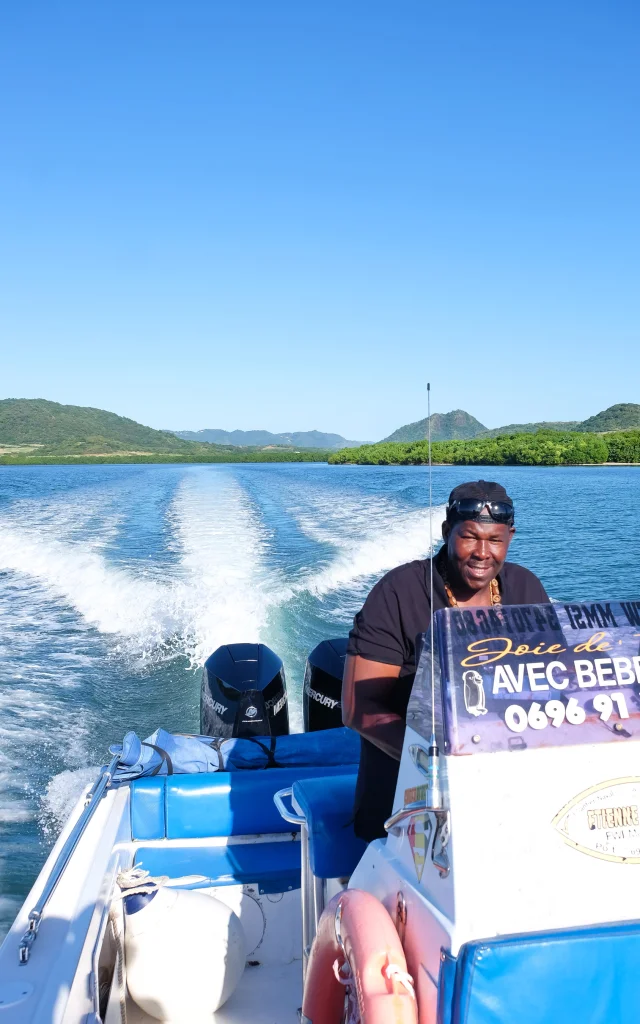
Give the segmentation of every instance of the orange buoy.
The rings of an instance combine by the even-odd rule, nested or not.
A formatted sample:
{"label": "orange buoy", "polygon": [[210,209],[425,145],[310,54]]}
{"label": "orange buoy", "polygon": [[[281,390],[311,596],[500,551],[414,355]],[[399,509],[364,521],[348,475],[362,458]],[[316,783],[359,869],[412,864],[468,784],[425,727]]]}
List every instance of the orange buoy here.
{"label": "orange buoy", "polygon": [[366,1024],[417,1024],[418,1018],[416,998],[399,937],[390,915],[381,902],[368,892],[355,889],[348,889],[332,899],[321,916],[309,959],[305,981],[302,1012],[304,1020],[310,1024],[339,1024],[344,1018],[345,989],[359,1020]]}

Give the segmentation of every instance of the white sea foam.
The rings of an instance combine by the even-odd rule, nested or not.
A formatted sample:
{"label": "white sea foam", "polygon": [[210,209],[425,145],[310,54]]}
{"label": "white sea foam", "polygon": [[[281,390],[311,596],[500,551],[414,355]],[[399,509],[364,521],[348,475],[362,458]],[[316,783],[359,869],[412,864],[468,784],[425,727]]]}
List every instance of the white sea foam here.
{"label": "white sea foam", "polygon": [[131,576],[127,571],[108,564],[102,554],[83,543],[57,540],[53,535],[31,528],[21,528],[0,524],[0,568],[29,576],[38,581],[76,610],[84,622],[107,634],[116,633],[126,636],[135,635],[149,619],[148,609],[159,602],[160,596],[156,583]]}
{"label": "white sea foam", "polygon": [[[312,539],[334,548],[335,555],[318,570],[312,569],[294,583],[263,564],[271,534],[237,481],[230,474],[186,474],[179,486],[168,515],[177,562],[165,568],[165,576],[108,562],[101,545],[68,538],[80,508],[60,516],[66,527],[60,539],[51,522],[22,525],[9,521],[0,526],[0,567],[36,581],[77,612],[81,622],[116,641],[115,649],[138,660],[185,653],[197,665],[221,642],[264,640],[270,610],[305,590],[316,598],[378,576],[394,566],[429,553],[427,510],[407,511],[388,499],[362,496],[336,502],[335,495],[316,490],[305,493],[292,509],[303,531]],[[433,512],[433,537],[439,537],[444,512],[440,507]],[[79,668],[86,654],[67,652],[67,659],[77,658]]]}
{"label": "white sea foam", "polygon": [[[82,764],[87,759],[85,715],[78,710],[68,707],[55,685],[46,685],[51,678],[44,672],[46,695],[36,689],[23,685],[3,687],[0,693],[0,823],[19,823],[33,820],[37,815],[39,794],[34,791],[30,773],[34,766],[46,763],[52,749],[69,764]],[[32,666],[34,679],[37,680],[37,666]]]}
{"label": "white sea foam", "polygon": [[78,800],[88,787],[94,783],[100,769],[96,766],[64,771],[56,775],[49,781],[42,799],[41,814],[41,819],[46,834],[57,834],[67,819]]}
{"label": "white sea foam", "polygon": [[[380,576],[391,568],[412,560],[426,557],[430,551],[429,510],[404,511],[386,501],[377,501],[337,510],[332,510],[320,518],[307,512],[299,518],[301,525],[309,535],[334,547],[338,551],[330,563],[307,579],[304,584],[311,594],[321,597],[332,591],[361,585],[363,581]],[[432,510],[431,530],[435,547],[441,536],[441,527],[445,517],[445,506],[440,506]]]}
{"label": "white sea foam", "polygon": [[[15,798],[11,798],[10,793],[6,792],[0,796],[0,824],[6,824],[25,823],[35,818],[35,809],[26,802]],[[8,781],[0,778],[0,791],[4,782]]]}
{"label": "white sea foam", "polygon": [[244,491],[232,477],[212,474],[205,478],[194,476],[185,478],[178,491],[171,510],[183,579],[181,588],[174,594],[180,607],[183,634],[189,654],[196,663],[200,663],[221,643],[261,641],[264,637],[269,608],[280,601],[284,593],[282,583],[277,574],[267,572],[264,565],[264,556],[270,540],[269,532]]}
{"label": "white sea foam", "polygon": [[144,659],[168,641],[174,641],[173,652],[188,654],[195,663],[202,660],[218,643],[259,639],[268,606],[274,599],[273,585],[266,588],[261,571],[261,557],[267,534],[241,488],[232,478],[213,474],[208,477],[186,477],[179,488],[168,517],[174,532],[173,545],[180,556],[177,566],[168,567],[169,577],[159,581],[156,573],[145,573],[110,563],[97,545],[57,538],[52,528],[6,523],[0,526],[0,567],[37,581],[78,613],[82,622],[103,634],[123,638],[125,652]]}
{"label": "white sea foam", "polygon": [[[310,593],[318,597],[356,582],[377,577],[393,567],[417,558],[425,558],[429,553],[429,512],[413,512],[408,514],[397,516],[395,520],[384,525],[374,527],[360,540],[335,538],[333,542],[339,551],[333,562],[308,580],[306,586]],[[434,540],[439,537],[444,514],[441,509],[434,509],[432,514]]]}
{"label": "white sea foam", "polygon": [[[49,591],[30,575],[21,574],[17,570],[3,575],[0,588],[0,823],[24,823],[37,817],[42,775],[46,775],[48,765],[63,762],[70,766],[87,762],[87,712],[76,695],[86,681],[86,671],[92,660],[79,653],[77,658],[65,648],[84,643],[86,635],[81,622],[67,609],[61,608]],[[5,543],[8,531],[4,528],[0,533],[0,548],[6,564],[8,551]]]}

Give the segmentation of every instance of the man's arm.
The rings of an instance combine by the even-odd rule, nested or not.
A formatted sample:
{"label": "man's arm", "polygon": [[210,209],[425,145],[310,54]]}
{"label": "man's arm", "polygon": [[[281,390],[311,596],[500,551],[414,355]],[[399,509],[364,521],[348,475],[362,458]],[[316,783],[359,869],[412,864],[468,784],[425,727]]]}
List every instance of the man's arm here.
{"label": "man's arm", "polygon": [[342,716],[344,725],[353,729],[391,757],[400,760],[405,729],[405,722],[398,714],[389,710],[390,697],[402,667],[369,660],[357,655],[347,655],[344,669],[342,692]]}

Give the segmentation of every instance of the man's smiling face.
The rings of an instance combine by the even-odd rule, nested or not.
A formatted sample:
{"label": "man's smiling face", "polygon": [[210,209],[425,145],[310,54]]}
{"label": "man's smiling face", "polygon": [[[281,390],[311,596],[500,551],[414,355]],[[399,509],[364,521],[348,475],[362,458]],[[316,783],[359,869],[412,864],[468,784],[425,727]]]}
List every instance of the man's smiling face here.
{"label": "man's smiling face", "polygon": [[498,575],[507,556],[508,549],[515,532],[515,527],[496,523],[479,522],[474,520],[464,520],[453,524],[445,522],[443,526],[443,535],[447,548],[448,563],[456,580],[472,591],[479,592],[486,588],[492,580]]}

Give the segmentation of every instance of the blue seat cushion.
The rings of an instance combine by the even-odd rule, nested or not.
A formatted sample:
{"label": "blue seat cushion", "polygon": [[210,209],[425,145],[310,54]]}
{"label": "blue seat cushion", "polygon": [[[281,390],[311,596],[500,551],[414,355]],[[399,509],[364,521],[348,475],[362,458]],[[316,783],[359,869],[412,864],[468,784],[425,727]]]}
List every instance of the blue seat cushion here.
{"label": "blue seat cushion", "polygon": [[637,1024],[640,1012],[640,921],[543,933],[510,936],[466,943],[456,959],[444,954],[440,971],[438,1024],[549,1024],[602,1024],[607,1021],[617,1024]]}
{"label": "blue seat cushion", "polygon": [[153,777],[140,779],[130,783],[130,806],[132,839],[143,840],[165,838],[165,778]]}
{"label": "blue seat cushion", "polygon": [[140,846],[136,851],[135,865],[149,871],[152,876],[167,875],[172,878],[193,874],[205,876],[207,882],[199,882],[198,886],[257,883],[261,893],[279,893],[300,888],[300,843],[292,839],[288,841],[257,843],[241,843],[224,846],[190,847],[166,845],[155,847]]}
{"label": "blue seat cushion", "polygon": [[298,779],[321,775],[329,776],[352,771],[354,780],[357,766],[347,766],[279,768],[142,778],[131,782],[131,829],[133,839],[137,840],[221,837],[299,831],[298,826],[287,823],[282,819],[273,802],[273,794],[280,789],[291,786]]}
{"label": "blue seat cushion", "polygon": [[307,779],[295,782],[293,786],[293,796],[306,820],[309,836],[309,854],[311,870],[317,878],[337,878],[351,875],[366,848],[366,843],[355,836],[353,828],[353,809],[356,779],[356,774],[345,774],[329,777]]}

